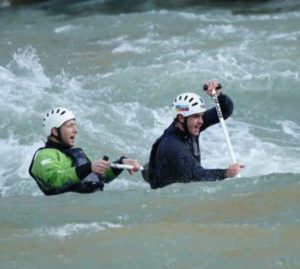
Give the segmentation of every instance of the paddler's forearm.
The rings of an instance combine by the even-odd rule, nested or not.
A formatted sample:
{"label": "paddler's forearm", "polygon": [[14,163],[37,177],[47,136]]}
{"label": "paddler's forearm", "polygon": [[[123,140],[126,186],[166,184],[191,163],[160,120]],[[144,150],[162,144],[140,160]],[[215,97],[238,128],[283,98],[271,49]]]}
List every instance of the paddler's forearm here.
{"label": "paddler's forearm", "polygon": [[89,175],[92,171],[91,163],[86,163],[86,164],[79,166],[78,165],[75,169],[77,175],[79,179],[80,180],[84,179],[87,175]]}
{"label": "paddler's forearm", "polygon": [[234,107],[234,105],[230,97],[222,93],[218,96],[218,99],[221,109],[224,119],[226,119],[232,115]]}

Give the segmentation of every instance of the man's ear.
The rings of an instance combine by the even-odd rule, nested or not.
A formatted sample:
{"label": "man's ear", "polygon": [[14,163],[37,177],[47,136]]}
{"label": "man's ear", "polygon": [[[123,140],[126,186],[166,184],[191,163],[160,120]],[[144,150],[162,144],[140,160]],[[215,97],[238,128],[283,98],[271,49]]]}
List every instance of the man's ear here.
{"label": "man's ear", "polygon": [[58,137],[58,129],[55,127],[54,126],[51,130],[51,135],[55,137]]}
{"label": "man's ear", "polygon": [[181,123],[182,125],[184,122],[184,116],[180,114],[177,116],[177,121]]}

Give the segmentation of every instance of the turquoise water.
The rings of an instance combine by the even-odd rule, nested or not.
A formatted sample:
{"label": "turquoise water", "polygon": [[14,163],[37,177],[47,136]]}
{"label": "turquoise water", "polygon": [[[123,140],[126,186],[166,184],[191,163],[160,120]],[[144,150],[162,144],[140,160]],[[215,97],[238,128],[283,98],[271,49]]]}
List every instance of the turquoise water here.
{"label": "turquoise water", "polygon": [[[300,175],[299,65],[300,11],[298,1],[257,1],[233,4],[217,2],[213,5],[208,1],[198,6],[194,0],[185,5],[183,0],[175,3],[159,1],[79,1],[75,4],[55,2],[12,8],[4,1],[0,1],[0,10],[0,157],[0,268],[229,268],[300,268],[300,199],[299,183]],[[139,174],[131,176],[125,171],[102,192],[89,195],[67,194],[55,197],[44,197],[27,172],[33,152],[44,143],[41,127],[41,115],[53,106],[66,106],[76,113],[79,130],[77,142],[93,159],[106,155],[114,159],[126,153],[146,164],[152,143],[171,122],[170,102],[178,93],[185,91],[195,91],[204,97],[208,107],[214,104],[201,90],[203,82],[209,79],[217,79],[222,83],[224,91],[235,101],[235,114],[226,122],[237,159],[246,165],[241,178],[211,183],[176,184],[160,190],[152,191]],[[202,158],[204,167],[225,167],[231,162],[221,126],[214,126],[201,135]]]}

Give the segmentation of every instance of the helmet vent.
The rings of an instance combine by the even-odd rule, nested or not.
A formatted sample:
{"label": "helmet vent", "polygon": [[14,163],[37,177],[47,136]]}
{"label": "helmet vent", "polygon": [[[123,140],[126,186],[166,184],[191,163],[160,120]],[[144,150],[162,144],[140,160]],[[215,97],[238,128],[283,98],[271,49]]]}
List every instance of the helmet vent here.
{"label": "helmet vent", "polygon": [[194,97],[190,98],[189,102],[192,102],[194,98],[192,98]]}
{"label": "helmet vent", "polygon": [[188,96],[187,94],[184,99],[185,101],[188,97]]}
{"label": "helmet vent", "polygon": [[191,105],[194,106],[198,105],[198,102],[194,103]]}
{"label": "helmet vent", "polygon": [[59,115],[62,115],[66,113],[66,111],[64,111]]}
{"label": "helmet vent", "polygon": [[180,96],[179,99],[180,101],[182,98],[182,96]]}

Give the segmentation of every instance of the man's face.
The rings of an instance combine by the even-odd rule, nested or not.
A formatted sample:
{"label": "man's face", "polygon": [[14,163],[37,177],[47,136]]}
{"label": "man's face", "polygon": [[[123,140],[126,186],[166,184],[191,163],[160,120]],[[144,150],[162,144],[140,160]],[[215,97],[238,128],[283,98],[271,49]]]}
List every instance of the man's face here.
{"label": "man's face", "polygon": [[62,140],[65,144],[66,145],[72,147],[75,145],[75,138],[78,131],[76,123],[77,122],[73,119],[71,119],[63,124],[60,128],[61,136]]}
{"label": "man's face", "polygon": [[203,114],[205,113],[197,113],[199,114],[194,114],[188,117],[187,120],[187,127],[188,131],[191,135],[198,136],[200,133],[201,126],[203,125]]}

